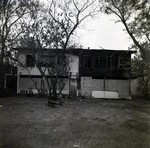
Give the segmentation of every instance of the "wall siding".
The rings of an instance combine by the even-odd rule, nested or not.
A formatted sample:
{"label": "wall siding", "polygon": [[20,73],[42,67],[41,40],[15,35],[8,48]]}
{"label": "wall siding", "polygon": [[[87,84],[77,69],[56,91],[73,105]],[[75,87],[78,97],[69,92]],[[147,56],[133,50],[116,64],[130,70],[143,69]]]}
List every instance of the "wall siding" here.
{"label": "wall siding", "polygon": [[104,90],[104,80],[102,79],[92,79],[92,90],[99,91],[100,90]]}
{"label": "wall siding", "polygon": [[[92,79],[92,77],[81,77],[81,86],[82,96],[84,96],[91,97],[92,93],[92,91],[104,91],[104,86],[105,86],[105,90],[108,91],[114,91],[118,92],[118,97],[121,98],[129,98],[129,80],[118,80],[104,79],[106,80],[102,79]],[[105,85],[104,84],[105,81]]]}
{"label": "wall siding", "polygon": [[[20,90],[28,90],[28,88],[31,88],[35,90],[36,89],[34,84],[32,80],[29,78],[22,78],[22,76],[19,80],[19,88],[18,93],[20,93]],[[64,88],[62,92],[65,94],[69,94],[69,80],[67,80],[65,84]],[[41,86],[41,82],[42,78],[32,78],[39,83],[37,83],[38,88],[42,87]],[[45,86],[45,91],[43,92],[47,93],[48,89],[47,83],[46,83],[44,79],[44,84],[45,84],[44,88]]]}
{"label": "wall siding", "polygon": [[[31,87],[31,88],[35,89],[35,88],[34,84],[30,78],[28,78],[28,74],[29,74],[27,70],[24,68],[20,66],[18,66],[18,70],[17,73],[21,76],[27,76],[25,77],[20,77],[18,80],[18,88],[17,92],[20,93],[20,90],[26,90]],[[66,55],[69,61],[69,65],[70,69],[69,68],[69,73],[73,73],[78,74],[79,70],[79,57],[77,55],[67,54]],[[28,69],[30,72],[31,78],[32,76],[36,76],[40,77],[41,75],[41,74],[37,68],[35,67],[28,67]],[[63,90],[62,93],[67,94],[69,94],[69,79],[67,79]],[[24,53],[19,53],[19,59],[21,63],[26,64],[26,54]],[[34,78],[32,79],[37,80],[38,84],[39,89],[41,86],[41,78]],[[46,82],[44,83],[45,85],[45,93],[47,93],[48,87]],[[77,84],[75,83],[74,87],[77,89]],[[48,75],[48,73],[46,70],[45,74]],[[68,73],[67,77],[69,75]],[[74,84],[73,82],[72,86]]]}
{"label": "wall siding", "polygon": [[91,97],[92,95],[92,84],[91,86],[92,82],[92,77],[81,77],[81,92],[82,96]]}
{"label": "wall siding", "polygon": [[105,85],[106,86],[105,89],[109,91],[118,91],[118,95],[120,95],[117,97],[122,98],[129,98],[129,80],[111,80],[107,79]]}

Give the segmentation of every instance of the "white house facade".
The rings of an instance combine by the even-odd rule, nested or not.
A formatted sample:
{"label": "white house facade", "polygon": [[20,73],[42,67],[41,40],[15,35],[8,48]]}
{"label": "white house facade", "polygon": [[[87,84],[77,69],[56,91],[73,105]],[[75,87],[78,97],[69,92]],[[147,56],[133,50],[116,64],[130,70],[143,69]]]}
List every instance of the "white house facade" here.
{"label": "white house facade", "polygon": [[[67,80],[61,94],[64,94],[76,96],[80,95],[81,96],[99,98],[130,98],[133,89],[134,94],[135,92],[135,87],[131,84],[132,80],[130,74],[131,54],[135,53],[132,51],[119,50],[121,51],[113,50],[98,50],[76,49],[71,49],[70,52],[66,52],[66,56],[69,62],[69,69],[68,73],[63,78]],[[41,80],[44,81],[44,93],[48,93],[48,89],[44,79],[41,75],[40,71],[38,70],[36,66],[32,65],[32,67],[28,66],[28,56],[28,52],[24,52],[24,50],[18,49],[18,58],[22,64],[27,66],[25,67],[21,66],[21,63],[18,67],[17,76],[17,93],[26,93],[31,87],[34,94],[38,93],[33,82],[31,78],[35,81],[39,88],[41,84]],[[45,73],[49,73],[45,71]]]}

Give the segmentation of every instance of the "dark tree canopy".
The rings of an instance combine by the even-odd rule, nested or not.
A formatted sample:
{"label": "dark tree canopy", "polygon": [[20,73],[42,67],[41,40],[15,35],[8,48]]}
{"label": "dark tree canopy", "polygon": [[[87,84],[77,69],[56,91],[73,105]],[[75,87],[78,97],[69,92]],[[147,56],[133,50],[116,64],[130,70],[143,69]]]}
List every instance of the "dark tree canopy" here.
{"label": "dark tree canopy", "polygon": [[5,56],[7,56],[8,51],[10,51],[12,47],[13,47],[15,43],[17,38],[21,35],[22,31],[22,29],[20,25],[21,21],[22,18],[28,13],[29,13],[28,9],[31,5],[35,4],[31,1],[17,0],[1,0],[0,3],[0,54],[1,52],[0,57],[0,93],[1,95],[4,85],[4,66],[4,62]]}
{"label": "dark tree canopy", "polygon": [[149,95],[150,87],[149,79],[150,73],[150,57],[149,59],[150,53],[150,5],[150,1],[148,0],[108,0],[103,3],[104,8],[104,12],[107,14],[114,14],[118,18],[117,22],[121,22],[124,26],[127,33],[133,42],[133,44],[131,48],[136,49],[139,51],[132,61],[132,74],[137,77],[138,83],[138,92],[144,97],[150,97]]}

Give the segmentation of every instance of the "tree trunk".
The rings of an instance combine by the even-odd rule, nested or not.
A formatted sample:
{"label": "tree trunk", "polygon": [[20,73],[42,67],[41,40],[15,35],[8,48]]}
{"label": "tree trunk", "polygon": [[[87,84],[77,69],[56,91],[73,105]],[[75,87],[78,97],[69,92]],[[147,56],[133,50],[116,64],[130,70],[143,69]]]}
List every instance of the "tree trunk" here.
{"label": "tree trunk", "polygon": [[3,42],[2,43],[1,53],[0,62],[0,96],[4,96],[6,94],[2,94],[4,93],[4,50],[5,46]]}

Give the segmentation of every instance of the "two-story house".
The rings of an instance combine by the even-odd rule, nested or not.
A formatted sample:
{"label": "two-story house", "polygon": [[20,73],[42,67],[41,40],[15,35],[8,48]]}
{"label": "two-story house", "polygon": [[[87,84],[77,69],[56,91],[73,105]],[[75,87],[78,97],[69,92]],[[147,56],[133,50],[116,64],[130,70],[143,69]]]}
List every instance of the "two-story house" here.
{"label": "two-story house", "polygon": [[[131,92],[130,69],[131,59],[131,55],[135,51],[123,50],[113,50],[85,49],[71,49],[64,52],[69,62],[69,72],[62,76],[66,79],[65,85],[62,91],[63,94],[73,95],[77,96],[79,95],[87,97],[104,98],[128,98]],[[34,56],[37,54],[24,49],[14,49],[18,51],[18,58],[22,64],[27,67],[18,66],[17,75],[18,73],[17,84],[17,93],[26,93],[29,88],[33,88],[33,93],[38,93],[31,78],[35,80],[40,87],[42,77],[40,72],[32,61],[34,61]],[[45,94],[48,89],[46,85],[44,86]],[[45,58],[51,58],[50,56]],[[44,60],[44,57],[41,59]]]}

